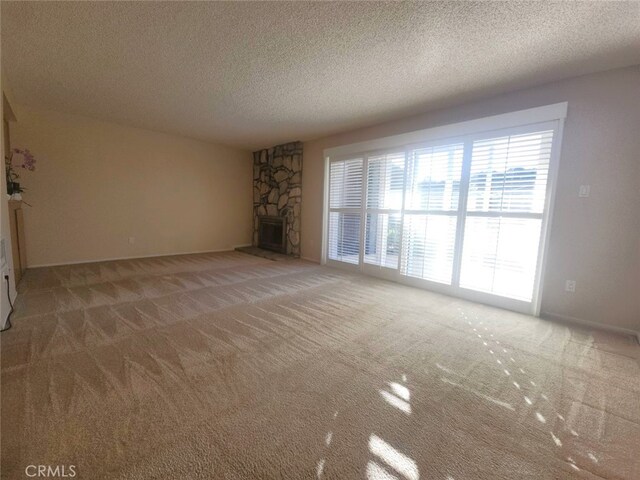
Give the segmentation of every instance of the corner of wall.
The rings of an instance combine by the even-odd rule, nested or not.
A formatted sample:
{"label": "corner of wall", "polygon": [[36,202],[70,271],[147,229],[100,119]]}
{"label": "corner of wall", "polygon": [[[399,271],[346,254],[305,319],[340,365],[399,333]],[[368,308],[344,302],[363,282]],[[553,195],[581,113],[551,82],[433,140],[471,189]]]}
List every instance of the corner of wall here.
{"label": "corner of wall", "polygon": [[[9,298],[10,295],[12,303],[17,296],[16,287],[12,274],[13,268],[11,239],[8,214],[9,212],[8,201],[8,197],[6,189],[6,183],[3,179],[0,183],[0,207],[1,211],[0,232],[0,238],[4,239],[6,259],[0,266],[1,280],[0,293],[0,327],[4,328],[5,323],[10,311]],[[9,99],[11,96],[4,93],[7,88],[4,72],[3,71],[0,87],[3,99],[1,107],[2,118],[5,119],[5,113],[9,114],[8,120],[15,120],[16,118]],[[6,139],[3,127],[0,137],[0,147],[4,157]],[[7,284],[4,277],[9,275],[9,294],[7,294]]]}

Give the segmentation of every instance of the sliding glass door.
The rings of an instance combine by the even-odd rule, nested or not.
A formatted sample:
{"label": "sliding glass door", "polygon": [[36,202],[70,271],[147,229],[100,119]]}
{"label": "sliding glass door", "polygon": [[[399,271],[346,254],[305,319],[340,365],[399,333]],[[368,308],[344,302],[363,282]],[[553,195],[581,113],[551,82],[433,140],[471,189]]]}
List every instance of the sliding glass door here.
{"label": "sliding glass door", "polygon": [[553,130],[541,130],[522,133],[505,134],[474,140],[472,144],[468,197],[464,213],[465,221],[460,278],[460,287],[529,302],[532,300],[539,256],[539,246],[548,179],[548,175],[553,137]]}
{"label": "sliding glass door", "polygon": [[506,299],[506,305],[525,311],[535,298],[539,281],[542,251],[541,242],[548,211],[549,177],[556,122],[548,122],[478,134],[471,134],[448,140],[403,146],[394,150],[365,152],[354,157],[329,159],[329,209],[327,235],[327,262],[331,264],[351,264],[368,273],[465,297],[497,304]]}

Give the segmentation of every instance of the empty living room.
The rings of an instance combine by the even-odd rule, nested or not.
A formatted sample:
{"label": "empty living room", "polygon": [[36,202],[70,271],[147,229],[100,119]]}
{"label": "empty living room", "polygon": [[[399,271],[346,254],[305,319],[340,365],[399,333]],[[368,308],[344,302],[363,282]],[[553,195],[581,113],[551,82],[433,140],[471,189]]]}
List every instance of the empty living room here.
{"label": "empty living room", "polygon": [[640,479],[640,1],[209,2],[133,1],[0,1],[0,54],[5,181],[0,182],[0,372],[0,477],[4,479],[274,479],[473,480]]}

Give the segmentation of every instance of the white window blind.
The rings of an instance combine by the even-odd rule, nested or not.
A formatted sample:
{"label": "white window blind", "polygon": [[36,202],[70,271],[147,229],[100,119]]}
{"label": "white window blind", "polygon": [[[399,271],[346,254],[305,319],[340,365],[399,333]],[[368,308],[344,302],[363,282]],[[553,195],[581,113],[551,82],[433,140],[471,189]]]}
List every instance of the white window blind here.
{"label": "white window blind", "polygon": [[547,187],[549,167],[553,137],[553,129],[515,135],[499,136],[473,141],[472,151],[460,281],[461,287],[527,301],[532,299],[535,275],[538,259],[538,251]]}
{"label": "white window blind", "polygon": [[401,221],[400,214],[402,206],[404,191],[405,152],[391,153],[371,156],[367,157],[367,190],[364,262],[371,265],[390,268],[397,268],[400,250],[400,237]]}
{"label": "white window blind", "polygon": [[332,162],[330,170],[330,208],[351,208],[360,209],[362,202],[362,183],[363,159],[359,158],[337,162]]}
{"label": "white window blind", "polygon": [[405,155],[404,152],[390,154],[369,156],[367,163],[367,209],[382,210],[394,210],[399,211],[402,207],[404,184]]}
{"label": "white window blind", "polygon": [[530,133],[477,140],[473,142],[470,176],[469,197],[467,204],[467,212],[528,212],[543,213],[553,135],[553,131],[543,131]]}
{"label": "white window blind", "polygon": [[347,160],[332,162],[330,166],[329,205],[328,238],[327,253],[329,259],[355,264],[359,264],[362,196],[362,190],[363,158],[355,158]]}
{"label": "white window blind", "polygon": [[403,242],[401,268],[401,274],[446,284],[451,284],[453,267],[463,156],[463,143],[452,144],[411,150],[409,157],[409,166],[407,171],[405,215],[403,225]]}
{"label": "white window blind", "polygon": [[337,212],[330,212],[329,225],[329,258],[343,262],[355,264],[359,264],[360,240],[360,214]]}

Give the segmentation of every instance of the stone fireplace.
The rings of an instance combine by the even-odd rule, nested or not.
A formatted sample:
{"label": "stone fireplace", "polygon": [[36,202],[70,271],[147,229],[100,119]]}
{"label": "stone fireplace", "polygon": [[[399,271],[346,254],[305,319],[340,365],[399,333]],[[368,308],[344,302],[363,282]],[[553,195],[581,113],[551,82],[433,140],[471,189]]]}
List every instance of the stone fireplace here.
{"label": "stone fireplace", "polygon": [[[253,191],[254,223],[253,246],[276,251],[296,257],[300,256],[300,224],[301,202],[302,142],[293,142],[258,151],[253,153]],[[279,247],[274,243],[274,236],[280,239],[281,243]],[[282,237],[278,237],[278,232],[282,232]]]}

